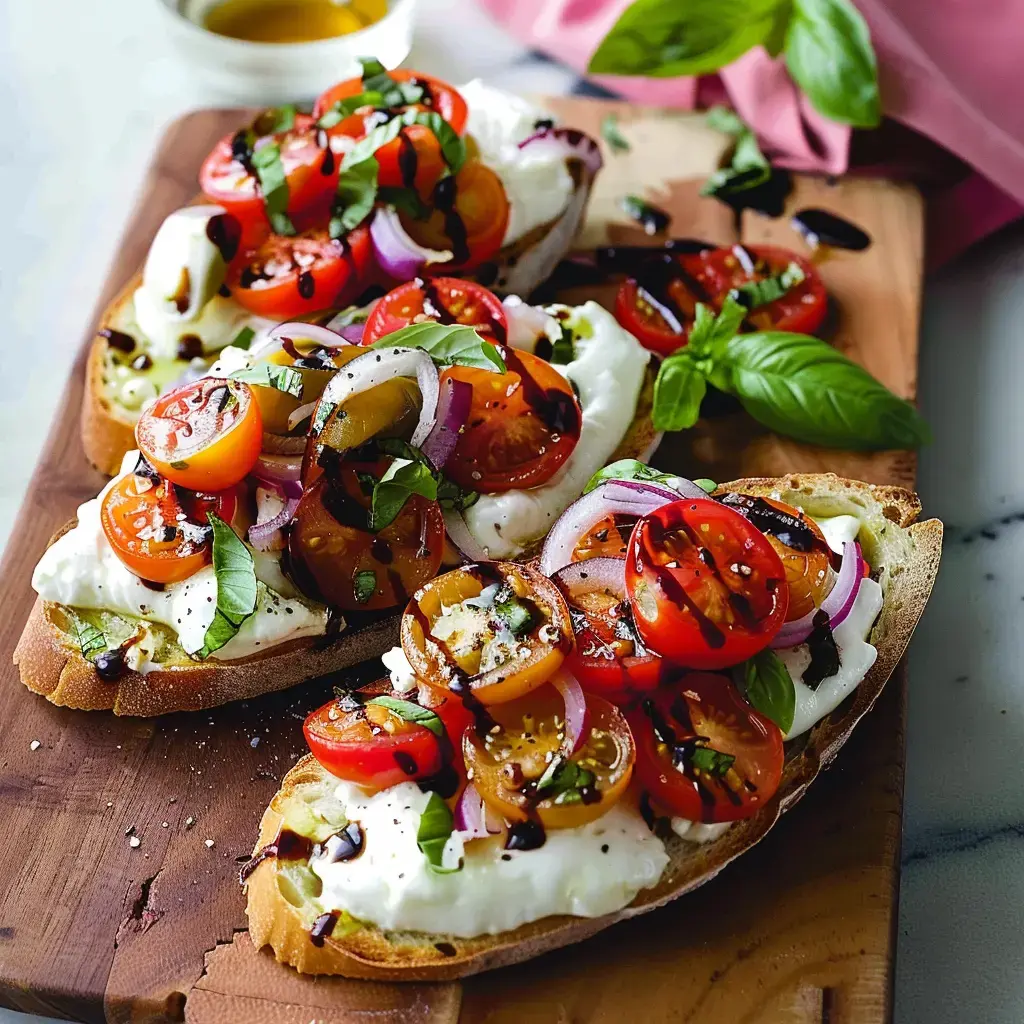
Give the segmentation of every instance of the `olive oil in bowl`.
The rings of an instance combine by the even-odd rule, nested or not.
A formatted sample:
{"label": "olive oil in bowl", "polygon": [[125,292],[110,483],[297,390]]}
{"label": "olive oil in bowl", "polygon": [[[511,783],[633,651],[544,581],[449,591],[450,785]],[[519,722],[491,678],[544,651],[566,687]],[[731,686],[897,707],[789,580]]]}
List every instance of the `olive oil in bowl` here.
{"label": "olive oil in bowl", "polygon": [[273,0],[220,0],[206,9],[202,22],[204,28],[216,34],[240,40],[261,43],[302,43],[334,38],[359,31],[381,20],[387,12],[387,0]]}

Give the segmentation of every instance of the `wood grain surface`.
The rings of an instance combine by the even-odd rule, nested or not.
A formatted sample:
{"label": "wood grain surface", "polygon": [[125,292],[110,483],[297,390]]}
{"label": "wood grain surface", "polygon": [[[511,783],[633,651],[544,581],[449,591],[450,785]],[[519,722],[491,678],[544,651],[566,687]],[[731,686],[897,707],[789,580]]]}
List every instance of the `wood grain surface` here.
{"label": "wood grain surface", "polygon": [[[368,1019],[433,1023],[652,1021],[874,1024],[889,1015],[902,796],[904,679],[898,676],[832,768],[768,838],[716,880],[675,905],[537,961],[456,984],[405,986],[300,977],[250,946],[236,871],[251,849],[263,808],[302,749],[301,718],[329,695],[332,679],[207,713],[135,721],[56,708],[22,688],[9,658],[31,603],[30,572],[48,538],[103,481],[86,465],[78,435],[83,359],[79,357],[0,568],[0,650],[0,845],[0,1005],[86,1021],[337,1022]],[[789,206],[821,205],[850,216],[869,231],[877,243],[864,254],[828,254],[819,267],[838,303],[837,344],[902,395],[914,395],[921,256],[921,205],[913,191],[881,181],[823,182],[800,178]],[[673,213],[672,233],[723,242],[768,240],[801,247],[785,222],[747,216],[738,226],[727,209],[700,197],[692,179],[722,148],[695,120],[574,98],[551,101],[566,121],[595,133],[607,110],[617,111],[634,150],[609,159],[594,199],[586,241],[651,241],[616,213],[616,198],[648,181],[647,196]],[[914,459],[898,452],[855,457],[781,442],[734,413],[702,422],[689,434],[666,443],[655,461],[665,468],[714,477],[826,468],[871,480],[913,483]],[[197,166],[214,141],[240,123],[239,111],[199,111],[169,126],[96,313],[137,268],[162,217],[194,196]]]}

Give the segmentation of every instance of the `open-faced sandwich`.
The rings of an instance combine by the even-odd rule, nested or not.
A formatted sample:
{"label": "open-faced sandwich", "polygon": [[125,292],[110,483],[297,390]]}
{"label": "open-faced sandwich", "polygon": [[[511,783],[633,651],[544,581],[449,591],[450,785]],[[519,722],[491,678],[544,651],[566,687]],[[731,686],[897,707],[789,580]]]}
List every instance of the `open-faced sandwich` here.
{"label": "open-faced sandwich", "polygon": [[457,89],[437,79],[409,71],[386,72],[377,61],[365,60],[363,77],[336,84],[319,97],[310,116],[289,107],[267,110],[213,147],[198,176],[206,205],[187,207],[170,215],[158,230],[143,269],[105,311],[90,357],[82,436],[88,458],[101,470],[113,475],[131,447],[138,414],[168,388],[206,372],[220,350],[236,341],[259,341],[277,323],[302,317],[322,323],[371,288],[408,281],[421,273],[472,276],[507,293],[530,294],[568,250],[582,219],[601,156],[596,142],[577,131],[556,127],[545,110],[477,81]]}
{"label": "open-faced sandwich", "polygon": [[550,527],[610,458],[643,457],[656,440],[649,418],[649,354],[599,305],[532,307],[513,297],[503,303],[479,283],[441,277],[416,279],[383,296],[370,310],[348,310],[334,329],[302,322],[281,324],[247,347],[226,346],[210,374],[180,385],[148,404],[135,426],[136,449],[125,455],[117,475],[44,552],[32,579],[38,597],[14,656],[26,685],[58,704],[141,716],[207,707],[273,690],[382,654],[397,638],[397,612],[447,561],[521,558],[537,551]]}
{"label": "open-faced sandwich", "polygon": [[734,481],[712,491],[626,463],[609,469],[558,521],[536,563],[484,562],[455,569],[417,590],[403,616],[400,647],[383,658],[391,679],[357,692],[345,692],[306,719],[305,732],[311,751],[287,776],[264,816],[253,857],[243,870],[252,942],[302,971],[399,980],[453,978],[526,959],[657,907],[706,881],[759,840],[829,762],[877,697],[904,650],[929,596],[940,554],[941,524],[915,522],[921,506],[910,492],[819,475]]}

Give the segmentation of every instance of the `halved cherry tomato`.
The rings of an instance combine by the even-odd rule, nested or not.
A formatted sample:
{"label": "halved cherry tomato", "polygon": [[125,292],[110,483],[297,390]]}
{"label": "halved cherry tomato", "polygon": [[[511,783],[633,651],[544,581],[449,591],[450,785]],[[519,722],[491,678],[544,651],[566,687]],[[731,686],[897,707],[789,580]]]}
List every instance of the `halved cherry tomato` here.
{"label": "halved cherry tomato", "polygon": [[779,786],[784,760],[783,736],[778,727],[748,704],[726,677],[697,671],[643,699],[642,706],[626,714],[637,749],[636,777],[655,802],[671,813],[692,821],[725,822],[750,817],[767,804]]}
{"label": "halved cherry tomato", "polygon": [[724,668],[738,664],[765,648],[784,623],[789,602],[782,561],[766,537],[737,512],[711,499],[686,499],[663,506],[640,519],[631,537],[626,562],[626,584],[638,630],[646,645],[681,666],[704,669]]}
{"label": "halved cherry tomato", "polygon": [[[415,187],[424,201],[429,199],[430,191],[447,168],[440,145],[433,131],[423,125],[410,125],[402,128],[397,137],[379,148],[374,155],[379,165],[378,180],[380,185],[394,187]],[[399,69],[389,73],[392,79],[420,86],[424,90],[421,101],[411,106],[415,109],[436,111],[460,136],[464,130],[467,117],[467,105],[459,93],[445,82],[416,72]],[[378,126],[409,107],[404,105],[383,111],[370,106],[358,110],[328,130],[330,136],[344,135],[354,139],[362,139]],[[318,119],[340,100],[358,95],[364,91],[362,78],[354,78],[331,87],[317,99],[313,115]]]}
{"label": "halved cherry tomato", "polygon": [[[272,135],[260,134],[259,117],[254,124],[258,144],[271,140],[279,146],[281,160],[289,190],[287,213],[293,214],[313,204],[334,190],[337,179],[334,155],[319,145],[314,117],[297,113],[293,129]],[[244,166],[234,154],[232,145],[237,133],[232,133],[219,141],[203,163],[199,173],[199,183],[204,194],[236,216],[244,226],[265,225],[269,227],[259,180],[251,167]]]}
{"label": "halved cherry tomato", "polygon": [[210,528],[207,513],[211,512],[229,524],[235,515],[237,495],[234,489],[215,494],[203,494],[176,487],[160,477],[141,460],[139,470],[114,482],[101,502],[101,524],[105,535],[117,557],[134,574],[153,583],[173,583],[190,577],[210,561],[212,551]]}
{"label": "halved cherry tomato", "polygon": [[160,474],[176,484],[198,490],[217,491],[230,487],[242,480],[254,466],[262,446],[262,420],[259,407],[248,384],[228,378],[205,377],[183,385],[161,396],[140,416],[134,431],[139,449]]}
{"label": "halved cherry tomato", "polygon": [[597,573],[570,585],[563,579],[555,579],[568,605],[575,638],[575,648],[567,655],[566,666],[576,677],[586,692],[596,694],[616,704],[626,704],[638,695],[655,689],[669,670],[668,663],[645,647],[635,627],[631,605],[621,591],[616,593],[597,579]]}
{"label": "halved cherry tomato", "polygon": [[371,248],[369,230],[361,225],[343,239],[331,239],[325,229],[311,229],[290,237],[273,234],[229,268],[228,284],[233,298],[249,312],[272,319],[288,320],[333,306],[344,306],[357,296],[364,285],[371,263]]}
{"label": "halved cherry tomato", "polygon": [[412,494],[391,524],[376,532],[369,529],[368,516],[372,500],[361,485],[360,476],[380,477],[387,465],[382,461],[378,463],[340,463],[307,487],[298,505],[288,539],[290,571],[303,592],[346,610],[376,610],[402,605],[413,591],[435,575],[440,565],[444,546],[444,522],[438,503]]}
{"label": "halved cherry tomato", "polygon": [[615,313],[620,323],[648,348],[665,356],[687,343],[698,302],[719,311],[731,289],[781,273],[793,262],[804,272],[804,280],[774,302],[752,309],[745,322],[756,329],[812,334],[820,328],[827,312],[827,292],[815,267],[802,256],[776,246],[733,246],[691,254],[660,253],[643,262],[639,272],[625,281],[617,293]]}
{"label": "halved cherry tomato", "polygon": [[783,564],[789,595],[787,622],[801,618],[819,607],[831,588],[834,578],[831,569],[831,550],[822,532],[814,520],[797,508],[771,498],[761,498],[729,493],[718,500],[736,510],[766,535],[768,541],[779,555]]}
{"label": "halved cherry tomato", "polygon": [[572,630],[564,600],[553,582],[532,568],[507,561],[460,567],[430,581],[413,596],[402,619],[401,640],[403,649],[418,678],[436,687],[449,687],[458,692],[468,689],[473,699],[488,705],[511,701],[547,682],[563,661],[572,644]]}
{"label": "halved cherry tomato", "polygon": [[447,475],[466,490],[491,493],[538,486],[550,479],[567,460],[578,442],[582,423],[581,412],[569,381],[546,361],[528,352],[506,347],[500,349],[508,370],[504,373],[464,366],[451,366],[440,377],[466,381],[474,388],[469,416],[445,469]]}
{"label": "halved cherry tomato", "polygon": [[433,265],[433,272],[446,274],[453,270],[471,269],[493,258],[501,248],[508,223],[509,203],[504,187],[497,173],[478,160],[468,160],[456,175],[442,178],[434,189],[430,202],[434,210],[426,220],[419,220],[404,213],[400,214],[401,222],[410,236],[421,245],[436,250],[452,250],[453,261]]}
{"label": "halved cherry tomato", "polygon": [[819,274],[813,264],[803,257],[784,248],[768,245],[719,248],[705,256],[702,279],[713,296],[716,308],[720,308],[730,290],[751,282],[780,274],[793,262],[804,272],[804,279],[776,301],[751,310],[746,318],[756,329],[812,334],[820,328],[826,316],[828,299],[826,290]]}
{"label": "halved cherry tomato", "polygon": [[[342,697],[331,701],[309,715],[302,726],[305,738],[314,756],[333,776],[372,790],[381,790],[409,781],[432,777],[442,769],[444,761],[441,739],[428,727],[407,720],[394,710],[372,703],[361,706],[351,698]],[[401,696],[402,700],[415,704],[415,694]]]}
{"label": "halved cherry tomato", "polygon": [[538,820],[546,828],[572,828],[596,819],[608,811],[624,794],[632,775],[636,752],[628,724],[617,708],[599,697],[587,696],[589,735],[578,751],[570,755],[566,751],[563,700],[553,687],[545,686],[518,700],[492,709],[492,716],[500,728],[482,736],[473,728],[464,734],[463,751],[474,782],[487,807],[511,821]]}
{"label": "halved cherry tomato", "polygon": [[368,345],[409,324],[432,320],[445,324],[462,324],[475,327],[480,334],[493,343],[503,343],[507,340],[508,326],[501,300],[482,285],[454,278],[438,277],[425,280],[418,279],[399,286],[380,299],[376,304],[366,323],[361,344]]}

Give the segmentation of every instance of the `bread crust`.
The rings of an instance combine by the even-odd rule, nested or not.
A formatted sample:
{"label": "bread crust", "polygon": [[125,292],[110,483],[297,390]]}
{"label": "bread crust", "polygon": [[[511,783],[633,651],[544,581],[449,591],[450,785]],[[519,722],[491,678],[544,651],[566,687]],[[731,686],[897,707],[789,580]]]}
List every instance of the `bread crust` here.
{"label": "bread crust", "polygon": [[[827,495],[838,506],[865,510],[902,528],[882,546],[892,561],[875,566],[883,571],[886,584],[885,602],[870,636],[879,653],[874,665],[851,696],[802,737],[788,743],[782,780],[775,796],[754,817],[737,823],[714,841],[699,846],[673,836],[665,843],[671,860],[657,886],[643,891],[620,912],[597,918],[548,917],[500,935],[463,939],[446,935],[390,934],[370,924],[317,948],[310,940],[307,914],[284,898],[277,883],[278,861],[269,857],[247,879],[249,929],[255,947],[271,946],[277,959],[304,972],[396,981],[451,980],[522,961],[583,939],[621,920],[647,913],[703,884],[763,838],[783,813],[795,805],[821,770],[829,765],[862,717],[871,709],[903,654],[927,602],[941,555],[942,525],[936,520],[915,523],[922,507],[916,495],[904,489],[845,480],[833,474],[796,474],[781,478],[755,478],[722,484],[716,494],[736,490],[760,496],[777,495],[791,503]],[[273,841],[281,824],[282,808],[301,786],[332,788],[331,777],[308,755],[289,772],[263,817],[254,852]]]}

